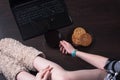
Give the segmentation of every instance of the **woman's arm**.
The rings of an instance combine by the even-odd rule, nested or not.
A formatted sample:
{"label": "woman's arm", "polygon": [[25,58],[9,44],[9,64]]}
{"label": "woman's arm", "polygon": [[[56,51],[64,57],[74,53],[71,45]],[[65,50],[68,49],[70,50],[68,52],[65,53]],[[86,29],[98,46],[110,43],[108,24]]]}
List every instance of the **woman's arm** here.
{"label": "woman's arm", "polygon": [[104,69],[104,67],[108,59],[108,58],[101,56],[93,54],[91,54],[79,51],[76,51],[76,56],[77,56],[89,63],[98,68],[103,69]]}
{"label": "woman's arm", "polygon": [[[108,59],[108,58],[101,56],[93,54],[91,54],[84,52],[76,50],[75,56],[76,55],[78,57],[79,57],[89,63],[98,68],[103,69],[104,69],[104,67]],[[63,54],[72,54],[72,53],[75,49],[71,44],[66,41],[62,40],[64,41],[60,41],[60,52],[61,50]]]}

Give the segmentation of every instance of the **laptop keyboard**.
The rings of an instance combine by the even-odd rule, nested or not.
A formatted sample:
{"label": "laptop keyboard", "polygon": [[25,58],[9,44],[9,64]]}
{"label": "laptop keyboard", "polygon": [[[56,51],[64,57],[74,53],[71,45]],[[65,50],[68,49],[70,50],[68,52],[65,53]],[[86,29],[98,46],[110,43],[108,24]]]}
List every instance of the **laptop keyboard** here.
{"label": "laptop keyboard", "polygon": [[64,6],[61,4],[60,4],[59,0],[51,0],[50,2],[50,0],[47,2],[42,3],[38,0],[38,1],[27,3],[24,5],[22,5],[15,7],[13,11],[16,19],[18,23],[18,25],[22,25],[27,24],[36,19],[38,19],[43,20],[41,19],[46,18],[50,16],[55,16],[53,15],[58,14],[64,12]]}

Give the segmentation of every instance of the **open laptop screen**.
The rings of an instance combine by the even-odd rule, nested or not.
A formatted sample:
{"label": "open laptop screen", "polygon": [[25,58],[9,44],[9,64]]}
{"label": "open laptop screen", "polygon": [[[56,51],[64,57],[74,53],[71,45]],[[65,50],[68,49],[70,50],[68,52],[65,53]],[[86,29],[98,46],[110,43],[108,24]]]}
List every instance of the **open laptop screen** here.
{"label": "open laptop screen", "polygon": [[70,18],[67,12],[67,10],[63,0],[10,0],[10,6],[13,13],[18,26],[21,33],[23,39],[26,40],[39,35],[43,34],[48,31],[53,30],[64,27],[71,24],[72,23]]}

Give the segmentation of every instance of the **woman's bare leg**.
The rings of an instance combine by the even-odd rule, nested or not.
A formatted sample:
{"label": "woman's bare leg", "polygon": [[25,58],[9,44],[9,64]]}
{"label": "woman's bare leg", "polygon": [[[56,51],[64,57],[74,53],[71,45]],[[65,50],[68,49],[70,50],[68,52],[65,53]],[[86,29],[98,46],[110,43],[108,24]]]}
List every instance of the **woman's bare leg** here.
{"label": "woman's bare leg", "polygon": [[51,70],[52,76],[51,74],[52,80],[103,80],[106,72],[99,69],[85,70],[70,71],[67,71],[62,68],[62,67],[57,64],[53,62],[48,60],[41,57],[37,57],[34,61],[34,66],[38,71],[45,68],[45,67],[49,66],[53,67],[52,72]]}
{"label": "woman's bare leg", "polygon": [[17,77],[16,75],[17,80],[35,80],[35,76],[25,71],[21,71],[23,72],[18,73]]}
{"label": "woman's bare leg", "polygon": [[[93,69],[91,70],[84,70],[72,71],[67,73],[66,76],[69,76],[69,80],[103,80],[106,74],[104,71],[97,69]],[[17,80],[35,80],[35,76],[34,76],[27,72],[23,71],[21,72],[17,75]]]}
{"label": "woman's bare leg", "polygon": [[52,67],[53,69],[51,71],[52,74],[51,75],[52,80],[69,80],[65,78],[67,77],[65,77],[66,75],[67,70],[66,72],[62,67],[55,63],[44,58],[40,57],[36,57],[33,63],[34,67],[39,71],[42,69],[44,69],[48,66]]}
{"label": "woman's bare leg", "polygon": [[68,75],[70,79],[71,80],[104,80],[105,75],[106,77],[106,72],[102,70],[98,69],[87,69],[89,70],[85,69],[87,70],[81,70],[68,72],[67,76]]}

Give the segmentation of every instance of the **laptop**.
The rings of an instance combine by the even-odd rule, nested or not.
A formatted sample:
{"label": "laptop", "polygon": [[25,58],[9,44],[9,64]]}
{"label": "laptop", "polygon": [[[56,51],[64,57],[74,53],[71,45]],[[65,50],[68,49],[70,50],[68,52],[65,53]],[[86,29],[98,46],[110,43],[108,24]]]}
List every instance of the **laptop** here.
{"label": "laptop", "polygon": [[9,0],[10,6],[11,9],[14,16],[19,29],[23,40],[27,40],[32,38],[43,34],[49,31],[54,30],[65,27],[72,24],[72,21],[68,13],[67,8],[65,4],[64,0]]}

